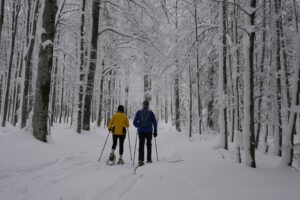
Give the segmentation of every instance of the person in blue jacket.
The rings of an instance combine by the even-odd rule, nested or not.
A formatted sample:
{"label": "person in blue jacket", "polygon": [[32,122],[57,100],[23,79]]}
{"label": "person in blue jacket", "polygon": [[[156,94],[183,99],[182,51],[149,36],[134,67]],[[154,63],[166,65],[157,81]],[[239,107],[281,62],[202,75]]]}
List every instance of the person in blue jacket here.
{"label": "person in blue jacket", "polygon": [[152,159],[151,155],[152,149],[152,135],[157,138],[157,121],[154,114],[150,109],[149,111],[149,101],[144,101],[143,104],[143,109],[138,111],[135,116],[133,123],[134,126],[138,129],[139,143],[139,154],[138,158],[139,162],[139,166],[144,165],[144,150],[145,142],[146,140],[147,150],[147,163],[152,163]]}

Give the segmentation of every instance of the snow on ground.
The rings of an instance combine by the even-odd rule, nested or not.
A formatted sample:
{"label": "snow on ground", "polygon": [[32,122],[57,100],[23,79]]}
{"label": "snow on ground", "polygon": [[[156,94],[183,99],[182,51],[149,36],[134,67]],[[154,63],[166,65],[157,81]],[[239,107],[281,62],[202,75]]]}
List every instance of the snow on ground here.
{"label": "snow on ground", "polygon": [[[272,155],[257,154],[257,169],[252,169],[234,162],[234,153],[221,150],[216,150],[212,147],[219,141],[216,135],[207,135],[190,139],[185,135],[176,133],[166,126],[160,127],[157,139],[159,158],[159,162],[156,162],[155,148],[153,148],[153,162],[137,169],[136,174],[130,162],[130,158],[128,140],[125,141],[125,152],[124,159],[126,164],[122,166],[107,166],[105,163],[110,151],[111,143],[110,137],[101,163],[97,161],[107,135],[107,131],[103,129],[95,129],[90,132],[86,132],[80,135],[74,133],[73,129],[62,126],[53,127],[49,144],[45,144],[36,140],[29,134],[12,127],[0,128],[0,200],[7,200],[120,200],[151,200],[155,199],[174,200],[235,200],[239,199],[246,200],[275,200],[279,199],[298,200],[300,195],[300,173],[294,170],[278,168],[280,160]],[[133,151],[136,133],[133,127],[130,131],[131,146]]]}

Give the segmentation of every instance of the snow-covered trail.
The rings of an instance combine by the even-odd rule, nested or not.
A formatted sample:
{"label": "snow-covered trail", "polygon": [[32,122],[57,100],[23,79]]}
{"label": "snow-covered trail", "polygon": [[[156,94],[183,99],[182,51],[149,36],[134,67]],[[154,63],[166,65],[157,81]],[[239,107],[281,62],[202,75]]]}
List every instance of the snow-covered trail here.
{"label": "snow-covered trail", "polygon": [[[206,135],[201,138],[197,137],[191,140],[187,137],[174,132],[172,128],[160,127],[157,139],[159,158],[159,162],[156,162],[155,146],[153,140],[153,159],[154,163],[138,168],[135,175],[131,164],[128,146],[128,136],[125,142],[124,160],[127,163],[123,166],[107,166],[105,163],[111,147],[111,137],[108,143],[101,163],[97,162],[101,149],[107,134],[107,130],[99,129],[79,135],[74,133],[71,128],[61,126],[53,128],[50,143],[44,144],[34,140],[30,134],[21,132],[14,128],[0,128],[0,200],[7,200],[56,200],[60,199],[67,200],[141,200],[155,199],[176,200],[187,199],[191,200],[236,199],[250,200],[257,199],[271,200],[282,199],[299,199],[300,173],[292,170],[275,168],[280,160],[275,157],[266,155],[257,155],[259,169],[252,169],[235,163],[231,152],[226,152],[212,149],[217,140],[216,136]],[[130,131],[131,146],[133,151],[136,133],[133,127]]]}

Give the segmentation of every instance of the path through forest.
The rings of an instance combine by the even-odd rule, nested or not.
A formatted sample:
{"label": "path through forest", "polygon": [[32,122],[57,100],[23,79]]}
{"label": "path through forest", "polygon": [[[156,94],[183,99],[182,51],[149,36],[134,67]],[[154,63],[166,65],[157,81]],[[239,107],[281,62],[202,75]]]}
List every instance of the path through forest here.
{"label": "path through forest", "polygon": [[[186,199],[192,200],[211,199],[271,199],[297,199],[300,195],[299,187],[300,183],[300,173],[288,169],[272,168],[278,165],[279,159],[271,155],[258,155],[258,169],[253,169],[234,163],[234,153],[230,151],[216,150],[212,147],[219,141],[216,135],[208,134],[190,139],[185,135],[177,133],[167,126],[160,127],[157,139],[159,155],[159,162],[156,162],[155,150],[153,153],[153,159],[154,163],[138,168],[136,175],[130,161],[127,139],[124,158],[126,165],[107,166],[105,162],[110,151],[111,141],[109,140],[103,159],[100,164],[97,160],[106,136],[106,130],[99,129],[81,134],[75,134],[73,130],[67,127],[60,126],[53,128],[50,143],[44,144],[36,140],[28,133],[24,133],[12,127],[0,129],[0,156],[1,160],[0,171],[0,199],[7,200],[14,200],[18,199],[27,200],[56,200],[60,199],[67,200],[92,200],[96,199],[107,200],[142,200],[165,199],[179,200]],[[135,138],[135,129],[130,129],[132,149],[133,150]]]}

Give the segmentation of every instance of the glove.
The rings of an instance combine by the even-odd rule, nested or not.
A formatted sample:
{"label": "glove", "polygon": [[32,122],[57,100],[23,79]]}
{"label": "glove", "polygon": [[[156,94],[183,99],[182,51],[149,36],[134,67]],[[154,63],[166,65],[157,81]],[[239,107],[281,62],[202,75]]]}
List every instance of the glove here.
{"label": "glove", "polygon": [[157,131],[154,131],[153,136],[156,137],[157,137]]}

